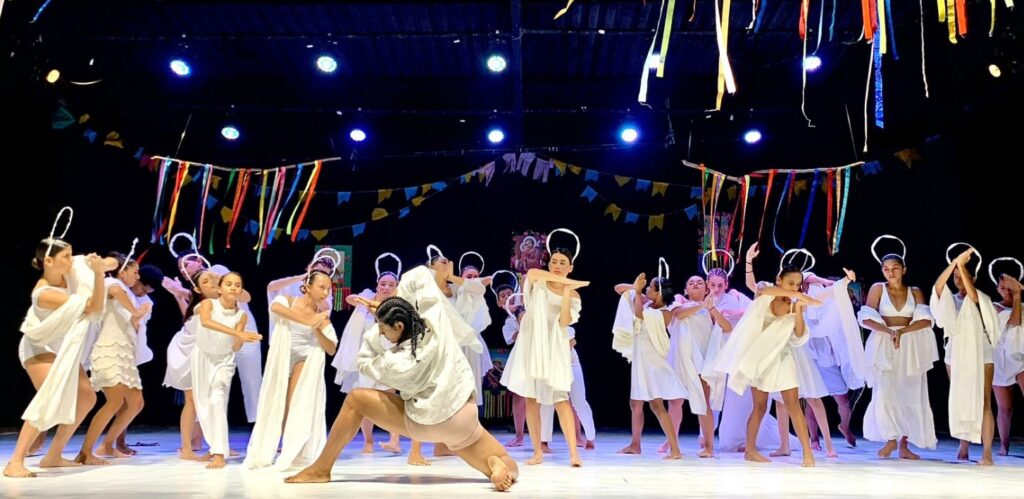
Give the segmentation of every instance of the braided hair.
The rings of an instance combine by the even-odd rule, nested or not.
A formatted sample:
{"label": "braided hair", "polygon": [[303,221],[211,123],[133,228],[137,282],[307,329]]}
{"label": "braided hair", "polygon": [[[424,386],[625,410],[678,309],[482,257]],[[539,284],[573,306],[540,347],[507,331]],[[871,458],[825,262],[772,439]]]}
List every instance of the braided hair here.
{"label": "braided hair", "polygon": [[707,278],[714,277],[719,277],[728,283],[729,277],[728,273],[724,269],[720,268],[713,268],[707,271]]}
{"label": "braided hair", "polygon": [[405,299],[398,297],[389,297],[381,302],[376,313],[377,321],[394,328],[397,323],[402,323],[404,327],[400,337],[395,344],[400,344],[407,340],[411,342],[412,356],[416,358],[416,350],[420,340],[424,337],[428,329],[426,322],[421,318],[413,305]]}

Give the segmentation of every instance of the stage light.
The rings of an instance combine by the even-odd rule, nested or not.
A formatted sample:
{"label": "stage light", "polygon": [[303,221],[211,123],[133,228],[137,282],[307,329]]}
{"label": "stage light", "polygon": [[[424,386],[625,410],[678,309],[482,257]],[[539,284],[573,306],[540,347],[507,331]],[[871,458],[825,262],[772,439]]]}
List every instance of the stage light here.
{"label": "stage light", "polygon": [[239,130],[236,127],[229,125],[222,127],[221,134],[226,140],[233,141],[239,138],[240,134]]}
{"label": "stage light", "polygon": [[349,135],[350,139],[356,142],[360,142],[364,141],[367,137],[366,133],[362,130],[358,128],[352,129]]}
{"label": "stage light", "polygon": [[495,128],[489,131],[487,135],[488,140],[493,144],[499,144],[504,140],[505,136],[504,132],[500,129]]}
{"label": "stage light", "polygon": [[176,59],[170,62],[170,69],[177,75],[181,77],[188,77],[191,73],[191,68],[184,60]]}
{"label": "stage light", "polygon": [[332,57],[328,55],[321,55],[316,61],[316,66],[321,72],[330,74],[336,71],[338,66],[337,61]]}
{"label": "stage light", "polygon": [[486,64],[488,69],[492,72],[497,73],[501,73],[506,69],[507,65],[507,61],[503,56],[499,55],[491,55],[487,60]]}
{"label": "stage light", "polygon": [[751,129],[745,133],[743,137],[745,142],[749,144],[756,144],[762,139],[762,135],[760,131],[756,129]]}
{"label": "stage light", "polygon": [[995,78],[999,78],[1001,75],[1001,70],[999,66],[995,64],[991,64],[988,68],[990,74]]}
{"label": "stage light", "polygon": [[51,69],[46,76],[46,81],[52,84],[57,82],[60,78],[60,71],[56,69]]}
{"label": "stage light", "polygon": [[818,56],[814,55],[810,55],[805,58],[803,62],[803,66],[805,70],[809,72],[813,72],[820,68],[822,64],[822,60]]}
{"label": "stage light", "polygon": [[637,140],[639,136],[639,132],[635,127],[631,126],[625,126],[620,132],[620,139],[624,142],[628,144],[632,144]]}

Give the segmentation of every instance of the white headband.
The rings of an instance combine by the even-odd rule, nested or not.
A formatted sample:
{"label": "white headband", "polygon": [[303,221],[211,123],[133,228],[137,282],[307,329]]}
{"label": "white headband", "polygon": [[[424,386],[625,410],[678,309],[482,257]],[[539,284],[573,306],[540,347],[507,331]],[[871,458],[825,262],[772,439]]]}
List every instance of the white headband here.
{"label": "white headband", "polygon": [[375,269],[378,281],[382,274],[380,269],[379,262],[386,257],[390,256],[398,263],[397,272],[394,273],[396,276],[401,275],[402,269],[402,262],[400,258],[396,255],[390,252],[386,252],[381,254],[376,258],[375,263]]}
{"label": "white headband", "polygon": [[1022,264],[1020,260],[1012,257],[999,257],[990,262],[988,269],[990,278],[994,284],[998,285],[998,281],[995,277],[993,273],[993,268],[996,262],[1003,261],[1011,261],[1017,264],[1019,270],[1017,280],[1019,281],[1024,280],[1024,264]]}
{"label": "white headband", "polygon": [[68,220],[59,238],[63,240],[69,229],[73,219],[73,209],[69,206],[64,206],[58,213],[54,221],[48,240],[48,248],[43,258],[50,256],[55,239],[56,227],[65,211],[69,212]]}
{"label": "white headband", "polygon": [[973,276],[977,276],[979,271],[982,264],[982,255],[971,245],[965,242],[955,242],[948,246],[946,252],[946,258],[947,264],[950,264],[952,261],[949,254],[950,250],[956,247],[961,245],[966,246],[972,249],[974,253],[978,256],[978,260]]}
{"label": "white headband", "polygon": [[[312,272],[312,266],[321,259],[329,259],[332,263],[331,270],[328,276],[332,279],[341,263],[341,256],[339,252],[333,248],[325,247],[316,252],[308,267],[305,281],[308,282]],[[327,253],[334,253],[332,255]]]}
{"label": "white headband", "polygon": [[477,270],[482,274],[483,274],[485,263],[484,259],[481,254],[474,251],[468,251],[461,256],[458,265],[460,274],[464,266],[462,264],[465,256],[469,255],[473,255],[477,256],[480,260],[480,268]]}
{"label": "white headband", "polygon": [[712,260],[717,259],[716,253],[724,253],[729,264],[729,268],[726,274],[731,277],[735,267],[735,260],[730,253],[723,249],[718,249],[714,250],[710,250],[704,253],[701,260],[701,264],[703,272],[706,276],[709,270],[707,263],[708,263],[708,257],[712,255]]}
{"label": "white headband", "polygon": [[211,268],[211,265],[209,261],[199,253],[193,253],[183,256],[179,261],[179,269],[182,275],[187,278],[194,289],[198,290],[198,283],[194,282],[193,276],[189,276],[185,266],[186,261],[198,259],[204,266],[201,271]]}
{"label": "white headband", "polygon": [[780,275],[784,267],[787,262],[786,257],[792,255],[789,259],[788,263],[791,264],[798,254],[802,254],[807,255],[800,269],[801,273],[808,273],[815,266],[816,261],[813,255],[807,250],[803,248],[793,248],[785,252],[780,259],[779,272]]}
{"label": "white headband", "polygon": [[444,258],[444,255],[438,247],[432,244],[428,244],[426,250],[428,258],[427,263],[429,266],[434,255],[431,250],[436,251],[437,256]]}
{"label": "white headband", "polygon": [[518,276],[514,273],[508,270],[499,270],[492,274],[492,280],[490,286],[489,286],[496,299],[498,298],[498,294],[495,290],[494,285],[495,277],[501,274],[508,274],[512,277],[514,284],[513,289],[513,293],[519,293],[520,289]]}
{"label": "white headband", "polygon": [[907,251],[907,248],[904,242],[899,238],[895,236],[891,235],[881,235],[876,238],[872,244],[871,248],[871,252],[874,257],[879,264],[883,263],[882,262],[881,258],[876,252],[876,247],[879,242],[884,239],[889,239],[897,241],[902,245],[903,251],[900,256],[901,260],[905,263]]}
{"label": "white headband", "polygon": [[551,242],[552,237],[555,233],[560,232],[564,232],[571,235],[575,238],[577,245],[576,251],[575,252],[571,259],[571,263],[574,264],[575,260],[579,255],[581,251],[581,244],[579,236],[574,232],[568,229],[564,228],[558,228],[548,233],[546,240],[546,248],[549,255],[552,255]]}
{"label": "white headband", "polygon": [[124,270],[134,254],[139,239],[136,237],[133,241],[130,250],[121,266],[118,270],[118,274]]}
{"label": "white headband", "polygon": [[191,244],[191,253],[199,253],[198,248],[195,240],[192,235],[187,233],[181,232],[173,235],[169,242],[168,246],[169,250],[173,257],[177,259],[180,255],[174,250],[174,246],[175,242],[179,237],[183,237],[187,239]]}

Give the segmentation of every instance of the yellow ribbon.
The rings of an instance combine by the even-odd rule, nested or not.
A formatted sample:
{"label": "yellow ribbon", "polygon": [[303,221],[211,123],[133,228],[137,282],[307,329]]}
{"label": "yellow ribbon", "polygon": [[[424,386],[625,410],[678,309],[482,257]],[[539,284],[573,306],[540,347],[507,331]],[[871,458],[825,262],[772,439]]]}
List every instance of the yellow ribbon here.
{"label": "yellow ribbon", "polygon": [[[949,41],[953,44],[957,44],[956,35],[956,0],[946,0],[945,13],[945,19],[947,23]],[[942,19],[944,13],[940,10],[940,22]]]}
{"label": "yellow ribbon", "polygon": [[719,49],[719,71],[717,85],[717,93],[715,110],[720,110],[724,92],[727,90],[730,94],[734,94],[736,90],[735,82],[730,63],[728,59],[727,50],[729,23],[729,16],[731,8],[731,0],[725,0],[721,10],[719,8],[718,0],[715,0],[716,30],[716,36]]}
{"label": "yellow ribbon", "polygon": [[878,27],[880,47],[880,51],[883,55],[887,53],[887,42],[886,19],[885,0],[877,0],[878,20]]}
{"label": "yellow ribbon", "polygon": [[668,8],[664,25],[658,65],[656,75],[659,78],[663,78],[664,74],[665,61],[666,61],[672,31],[674,10],[675,8],[675,0],[668,0]]}
{"label": "yellow ribbon", "polygon": [[566,6],[560,10],[556,13],[553,19],[558,19],[565,14],[566,14],[572,5],[574,1],[575,0],[568,0]]}
{"label": "yellow ribbon", "polygon": [[265,170],[262,176],[262,182],[260,194],[259,215],[257,220],[259,225],[258,236],[256,246],[253,247],[254,250],[258,249],[264,239],[264,208],[267,186],[269,176],[267,172],[270,170]]}

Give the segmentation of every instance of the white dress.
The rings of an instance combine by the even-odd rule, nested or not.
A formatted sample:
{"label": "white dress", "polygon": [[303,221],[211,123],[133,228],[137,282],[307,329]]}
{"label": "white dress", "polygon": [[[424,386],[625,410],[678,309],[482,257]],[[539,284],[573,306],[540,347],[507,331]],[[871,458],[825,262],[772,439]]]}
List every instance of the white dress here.
{"label": "white dress", "polygon": [[[374,380],[359,372],[358,365],[358,357],[365,335],[376,323],[374,315],[364,305],[357,305],[353,311],[343,330],[339,343],[338,349],[331,363],[336,370],[335,384],[340,385],[341,392],[349,393],[356,388],[367,388],[379,390],[389,390],[389,387]],[[371,289],[366,289],[358,295],[371,301],[377,295]],[[381,339],[386,340],[381,335]]]}
{"label": "white dress", "polygon": [[713,327],[710,315],[707,310],[701,310],[683,320],[673,319],[667,327],[671,337],[668,362],[683,384],[686,391],[684,398],[689,400],[691,412],[698,415],[706,414],[707,406],[700,377],[700,373],[703,368],[711,337]]}
{"label": "white dress", "polygon": [[[197,328],[195,345],[191,353],[191,372],[193,380],[193,396],[199,421],[203,431],[203,435],[209,446],[209,454],[227,456],[229,449],[228,439],[229,433],[227,418],[228,399],[231,383],[235,373],[235,353],[232,348],[235,339],[233,336],[205,328],[200,324]],[[233,329],[245,313],[239,308],[229,310],[224,308],[219,299],[211,300],[212,306],[211,320]]]}
{"label": "white dress", "polygon": [[452,293],[450,300],[465,322],[473,328],[477,335],[477,339],[482,346],[482,350],[478,352],[468,348],[464,348],[464,352],[472,370],[477,384],[476,390],[477,396],[476,402],[478,406],[484,403],[482,384],[483,379],[493,366],[489,351],[481,334],[491,323],[490,313],[484,297],[486,288],[480,279],[466,279],[462,286],[451,284],[450,286]]}
{"label": "white dress", "polygon": [[191,355],[196,339],[196,330],[199,324],[199,315],[194,315],[184,322],[182,327],[172,338],[168,345],[166,354],[167,364],[163,386],[170,387],[178,390],[185,391],[192,389],[191,365]]}
{"label": "white dress", "polygon": [[[934,426],[934,416],[931,409],[928,392],[927,373],[939,359],[936,339],[931,326],[902,336],[900,348],[896,350],[888,334],[873,330],[864,347],[868,370],[868,386],[872,388],[872,398],[864,415],[863,430],[865,439],[878,442],[886,442],[907,436],[909,442],[918,447],[932,449],[937,445]],[[929,308],[926,304],[917,304],[911,290],[902,309],[896,309],[889,296],[886,284],[882,284],[882,294],[878,311],[864,305],[858,312],[858,320],[863,327],[866,320],[873,320],[884,324],[882,317],[907,317],[912,321],[925,320],[934,323]]]}
{"label": "white dress", "polygon": [[[107,298],[106,307],[98,335],[90,353],[91,367],[90,373],[92,386],[97,391],[120,384],[127,387],[142,390],[142,385],[136,359],[137,349],[137,333],[131,322],[131,312],[115,299]],[[104,280],[108,296],[112,287],[119,286],[130,299],[134,299],[134,295],[128,287],[118,279],[108,278]]]}
{"label": "white dress", "polygon": [[[535,399],[542,404],[552,404],[567,400],[572,383],[571,353],[567,328],[560,325],[559,319],[563,297],[549,289],[544,281],[533,283],[528,280],[524,285],[526,311],[521,323],[519,335],[511,350],[500,382],[510,390],[523,397]],[[582,302],[577,298],[571,298],[570,309],[571,318],[570,325],[578,321]]]}
{"label": "white dress", "polygon": [[998,312],[999,326],[1003,330],[994,352],[994,371],[993,386],[1007,387],[1017,385],[1016,377],[1019,373],[1024,372],[1024,329],[1021,325],[1013,326],[1008,325],[1013,308],[1008,308]]}
{"label": "white dress", "polygon": [[613,329],[622,329],[624,324],[632,324],[632,339],[621,341],[616,346],[625,347],[631,341],[631,351],[627,357],[630,361],[630,399],[642,401],[683,399],[688,395],[682,379],[669,363],[670,341],[663,314],[666,310],[670,313],[680,306],[676,303],[655,310],[645,303],[642,319],[637,317],[634,310],[635,290],[630,290],[621,294]]}

